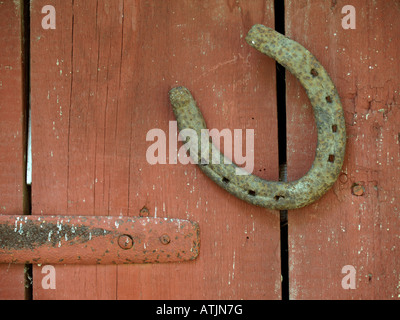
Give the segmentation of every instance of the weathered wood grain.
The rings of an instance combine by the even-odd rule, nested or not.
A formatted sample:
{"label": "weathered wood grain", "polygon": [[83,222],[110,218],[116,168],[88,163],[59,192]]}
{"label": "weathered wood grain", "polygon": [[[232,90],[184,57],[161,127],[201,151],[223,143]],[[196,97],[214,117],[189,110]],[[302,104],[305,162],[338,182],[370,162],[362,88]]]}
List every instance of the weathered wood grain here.
{"label": "weathered wood grain", "polygon": [[207,179],[195,165],[149,165],[146,159],[146,150],[152,143],[145,140],[148,130],[159,128],[169,134],[169,121],[175,120],[167,93],[173,86],[184,85],[190,88],[202,111],[209,128],[255,129],[255,173],[266,179],[278,179],[278,162],[275,81],[275,63],[245,44],[244,37],[253,24],[260,22],[273,27],[273,6],[271,1],[90,1],[53,1],[57,16],[57,30],[42,30],[41,25],[41,8],[48,2],[36,0],[32,2],[32,128],[33,168],[32,205],[34,214],[137,215],[145,205],[152,216],[189,219],[200,223],[201,246],[199,259],[191,263],[123,266],[56,266],[56,290],[44,290],[41,286],[41,267],[34,268],[34,299],[242,299],[279,299],[281,295],[279,213],[251,206],[233,197]]}
{"label": "weathered wood grain", "polygon": [[[0,214],[4,215],[13,214],[26,214],[26,208],[24,204],[25,194],[25,176],[24,172],[25,164],[25,117],[23,93],[23,83],[22,36],[21,5],[19,1],[1,1],[0,6],[0,129]],[[24,278],[24,266],[0,265],[0,300],[7,300],[24,299],[25,295]]]}
{"label": "weathered wood grain", "polygon": [[[398,57],[400,53],[399,21],[400,7],[398,1],[339,1],[325,1],[321,4],[306,0],[298,1],[286,0],[286,34],[309,49],[325,67],[336,85],[345,111],[348,140],[347,153],[341,176],[331,191],[319,201],[309,207],[289,213],[289,273],[291,299],[396,299],[400,298],[399,241],[399,202],[400,157],[399,144],[400,98]],[[287,76],[288,175],[290,181],[299,178],[311,167],[316,143],[316,134],[311,106],[302,88],[293,76]],[[342,28],[342,6],[351,4],[356,8],[356,30]],[[342,279],[347,275],[342,273],[342,267],[352,265],[356,271],[356,288],[345,290],[342,286]],[[352,189],[355,183],[361,185],[366,191],[360,196],[353,195]]]}

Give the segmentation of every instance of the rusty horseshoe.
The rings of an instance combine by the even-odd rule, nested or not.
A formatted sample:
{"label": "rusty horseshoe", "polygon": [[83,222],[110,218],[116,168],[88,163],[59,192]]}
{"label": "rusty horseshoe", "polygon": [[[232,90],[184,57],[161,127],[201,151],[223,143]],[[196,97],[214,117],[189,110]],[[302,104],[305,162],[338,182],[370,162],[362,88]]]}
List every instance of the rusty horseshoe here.
{"label": "rusty horseshoe", "polygon": [[[312,105],[318,133],[317,147],[314,162],[308,173],[298,180],[291,182],[268,181],[251,174],[244,175],[236,174],[240,169],[235,164],[223,162],[224,157],[210,140],[207,152],[217,152],[221,161],[217,164],[209,163],[205,164],[198,163],[201,170],[217,184],[232,194],[243,200],[255,205],[277,210],[284,210],[300,208],[308,205],[317,200],[329,190],[338,178],[343,164],[346,142],[346,134],[344,114],[338,93],[327,72],[312,54],[301,45],[270,28],[260,25],[253,25],[246,38],[247,43],[264,54],[276,60],[294,75],[304,87]],[[175,87],[168,93],[178,125],[180,131],[188,128],[194,130],[200,138],[202,129],[207,129],[202,114],[188,89],[181,87]],[[202,150],[197,156],[202,157],[206,151]]]}

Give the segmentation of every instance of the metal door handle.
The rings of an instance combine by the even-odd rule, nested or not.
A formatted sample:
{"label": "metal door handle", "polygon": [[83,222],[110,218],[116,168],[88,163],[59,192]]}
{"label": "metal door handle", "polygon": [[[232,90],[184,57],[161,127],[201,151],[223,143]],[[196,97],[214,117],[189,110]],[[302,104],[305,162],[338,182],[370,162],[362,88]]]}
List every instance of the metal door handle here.
{"label": "metal door handle", "polygon": [[[330,189],[337,179],[343,164],[346,142],[346,133],[344,116],[342,106],[336,89],[327,72],[312,54],[298,43],[263,25],[253,25],[246,38],[247,43],[259,51],[274,59],[296,76],[305,89],[313,107],[318,133],[318,138],[315,159],[309,172],[297,181],[287,182],[268,181],[253,175],[236,175],[236,164],[224,164],[223,160],[218,164],[199,165],[202,171],[217,184],[235,196],[252,204],[272,209],[283,210],[294,209],[306,206],[317,200]],[[189,90],[183,87],[176,87],[171,90],[169,94],[179,130],[189,128],[196,131],[197,135],[201,137],[201,130],[207,128],[204,119]],[[213,144],[209,141],[208,152],[215,151]],[[223,154],[219,154],[220,159],[224,158]]]}

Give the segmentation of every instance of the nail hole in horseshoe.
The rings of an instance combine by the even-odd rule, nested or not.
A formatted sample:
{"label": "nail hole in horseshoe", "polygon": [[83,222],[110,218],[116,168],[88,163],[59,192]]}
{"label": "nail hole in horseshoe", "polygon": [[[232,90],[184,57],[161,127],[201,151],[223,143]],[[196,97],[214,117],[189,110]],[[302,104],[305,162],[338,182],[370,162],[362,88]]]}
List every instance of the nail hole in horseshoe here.
{"label": "nail hole in horseshoe", "polygon": [[222,181],[227,184],[231,181],[225,177],[223,177]]}
{"label": "nail hole in horseshoe", "polygon": [[317,71],[314,69],[312,69],[311,72],[310,72],[313,77],[315,77],[319,75]]}
{"label": "nail hole in horseshoe", "polygon": [[337,125],[332,125],[332,132],[335,133],[337,132]]}
{"label": "nail hole in horseshoe", "polygon": [[327,95],[326,100],[328,103],[332,103],[333,102],[331,97],[329,95],[328,97]]}
{"label": "nail hole in horseshoe", "polygon": [[248,193],[250,196],[256,196],[256,192],[252,190],[249,190]]}
{"label": "nail hole in horseshoe", "polygon": [[335,155],[329,155],[328,161],[332,163],[335,161]]}
{"label": "nail hole in horseshoe", "polygon": [[283,199],[286,197],[279,195],[277,195],[273,198],[277,201],[278,201],[282,198]]}

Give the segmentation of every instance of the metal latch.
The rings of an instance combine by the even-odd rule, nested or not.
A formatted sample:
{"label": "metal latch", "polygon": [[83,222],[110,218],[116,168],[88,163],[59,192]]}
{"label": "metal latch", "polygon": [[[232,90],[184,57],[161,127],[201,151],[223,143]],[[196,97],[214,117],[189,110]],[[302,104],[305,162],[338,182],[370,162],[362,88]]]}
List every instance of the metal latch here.
{"label": "metal latch", "polygon": [[195,260],[199,254],[200,242],[199,227],[198,223],[185,220],[177,219],[142,217],[84,216],[16,216],[0,215],[0,263],[28,264],[120,264],[177,262]]}

